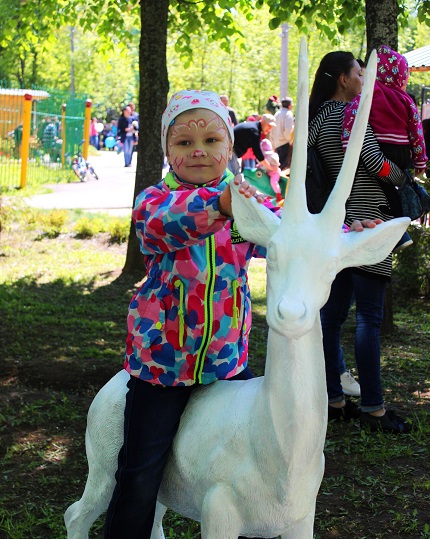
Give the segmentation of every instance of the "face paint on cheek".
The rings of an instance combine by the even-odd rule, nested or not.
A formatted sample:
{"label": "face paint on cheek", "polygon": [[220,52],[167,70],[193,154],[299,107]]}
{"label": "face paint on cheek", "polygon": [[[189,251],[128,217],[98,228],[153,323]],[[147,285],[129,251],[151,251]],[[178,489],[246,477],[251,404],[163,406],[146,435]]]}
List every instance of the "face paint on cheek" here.
{"label": "face paint on cheek", "polygon": [[172,166],[173,166],[178,169],[180,169],[184,161],[184,158],[179,156],[175,156],[173,159],[173,161]]}
{"label": "face paint on cheek", "polygon": [[213,159],[218,163],[216,164],[221,164],[225,162],[225,164],[227,164],[229,155],[229,149],[227,148],[222,150],[212,155]]}

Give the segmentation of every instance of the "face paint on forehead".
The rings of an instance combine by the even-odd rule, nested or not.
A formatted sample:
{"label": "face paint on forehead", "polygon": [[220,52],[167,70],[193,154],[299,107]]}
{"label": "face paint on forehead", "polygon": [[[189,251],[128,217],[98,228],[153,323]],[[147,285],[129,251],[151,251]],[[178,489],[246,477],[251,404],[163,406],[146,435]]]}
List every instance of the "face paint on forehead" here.
{"label": "face paint on forehead", "polygon": [[215,113],[208,111],[212,115],[206,118],[202,117],[198,118],[198,113],[202,111],[202,108],[197,111],[192,111],[194,117],[189,119],[187,122],[185,118],[177,117],[178,122],[176,122],[171,126],[169,128],[168,136],[173,138],[177,136],[191,133],[199,129],[202,129],[206,131],[217,131],[223,136],[227,136],[227,129],[222,119]]}

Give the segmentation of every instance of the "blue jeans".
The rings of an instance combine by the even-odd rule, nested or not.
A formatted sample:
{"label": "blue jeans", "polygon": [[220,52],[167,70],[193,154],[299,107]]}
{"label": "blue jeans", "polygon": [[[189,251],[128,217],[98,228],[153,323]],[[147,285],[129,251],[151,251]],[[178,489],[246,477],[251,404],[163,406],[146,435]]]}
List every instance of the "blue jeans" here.
{"label": "blue jeans", "polygon": [[97,135],[94,135],[90,136],[90,144],[98,150],[100,149],[99,142],[99,136]]}
{"label": "blue jeans", "polygon": [[326,379],[329,403],[338,402],[344,398],[339,374],[345,371],[345,366],[343,352],[340,341],[342,326],[347,317],[354,297],[356,308],[355,356],[361,390],[361,407],[363,411],[368,412],[379,410],[384,404],[380,371],[380,328],[382,323],[384,298],[386,282],[369,274],[356,273],[349,267],[338,274],[332,285],[329,299],[321,311],[321,318],[326,369]]}
{"label": "blue jeans", "polygon": [[[165,387],[148,383],[132,376],[127,384],[129,389],[126,398],[124,433],[124,444],[119,454],[116,476],[116,486],[107,513],[104,530],[105,539],[146,539],[150,539],[154,516],[157,496],[167,458],[183,412],[195,386]],[[252,372],[248,368],[229,380],[243,380],[253,378]]]}
{"label": "blue jeans", "polygon": [[126,135],[123,148],[124,154],[125,166],[129,166],[131,164],[134,145],[134,141],[132,136],[128,138]]}

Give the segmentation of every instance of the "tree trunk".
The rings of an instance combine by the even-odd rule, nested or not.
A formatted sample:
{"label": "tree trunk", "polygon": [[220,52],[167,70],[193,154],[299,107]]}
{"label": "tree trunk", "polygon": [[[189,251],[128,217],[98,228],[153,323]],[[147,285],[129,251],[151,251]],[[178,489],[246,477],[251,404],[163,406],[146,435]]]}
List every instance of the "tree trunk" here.
{"label": "tree trunk", "polygon": [[372,50],[384,44],[395,50],[398,48],[398,0],[366,0],[366,22],[368,56]]}
{"label": "tree trunk", "polygon": [[[389,46],[396,51],[398,47],[398,0],[366,0],[366,21],[367,43],[367,58],[371,51],[384,44]],[[385,334],[393,333],[394,329],[393,304],[392,289],[390,284],[386,291],[384,305],[384,315],[381,332]]]}
{"label": "tree trunk", "polygon": [[[140,77],[139,100],[139,121],[140,127],[138,145],[137,165],[133,205],[137,196],[144,188],[160,181],[162,173],[163,155],[160,142],[161,132],[161,117],[166,105],[169,86],[168,78],[166,53],[169,0],[140,0],[141,12],[141,35],[139,49],[139,73]],[[144,270],[143,258],[136,238],[134,225],[132,221],[130,229],[126,260],[123,272],[130,273],[136,270]]]}

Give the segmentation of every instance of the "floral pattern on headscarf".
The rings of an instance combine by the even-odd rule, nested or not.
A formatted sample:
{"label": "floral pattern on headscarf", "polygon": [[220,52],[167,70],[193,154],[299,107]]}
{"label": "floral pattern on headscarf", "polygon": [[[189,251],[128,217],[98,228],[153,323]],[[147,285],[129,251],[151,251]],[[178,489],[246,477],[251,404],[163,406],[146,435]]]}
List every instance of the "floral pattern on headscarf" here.
{"label": "floral pattern on headscarf", "polygon": [[381,82],[387,86],[395,86],[401,88],[407,83],[409,76],[409,70],[408,63],[405,57],[392,49],[386,45],[382,45],[377,50],[377,71],[376,78]]}

